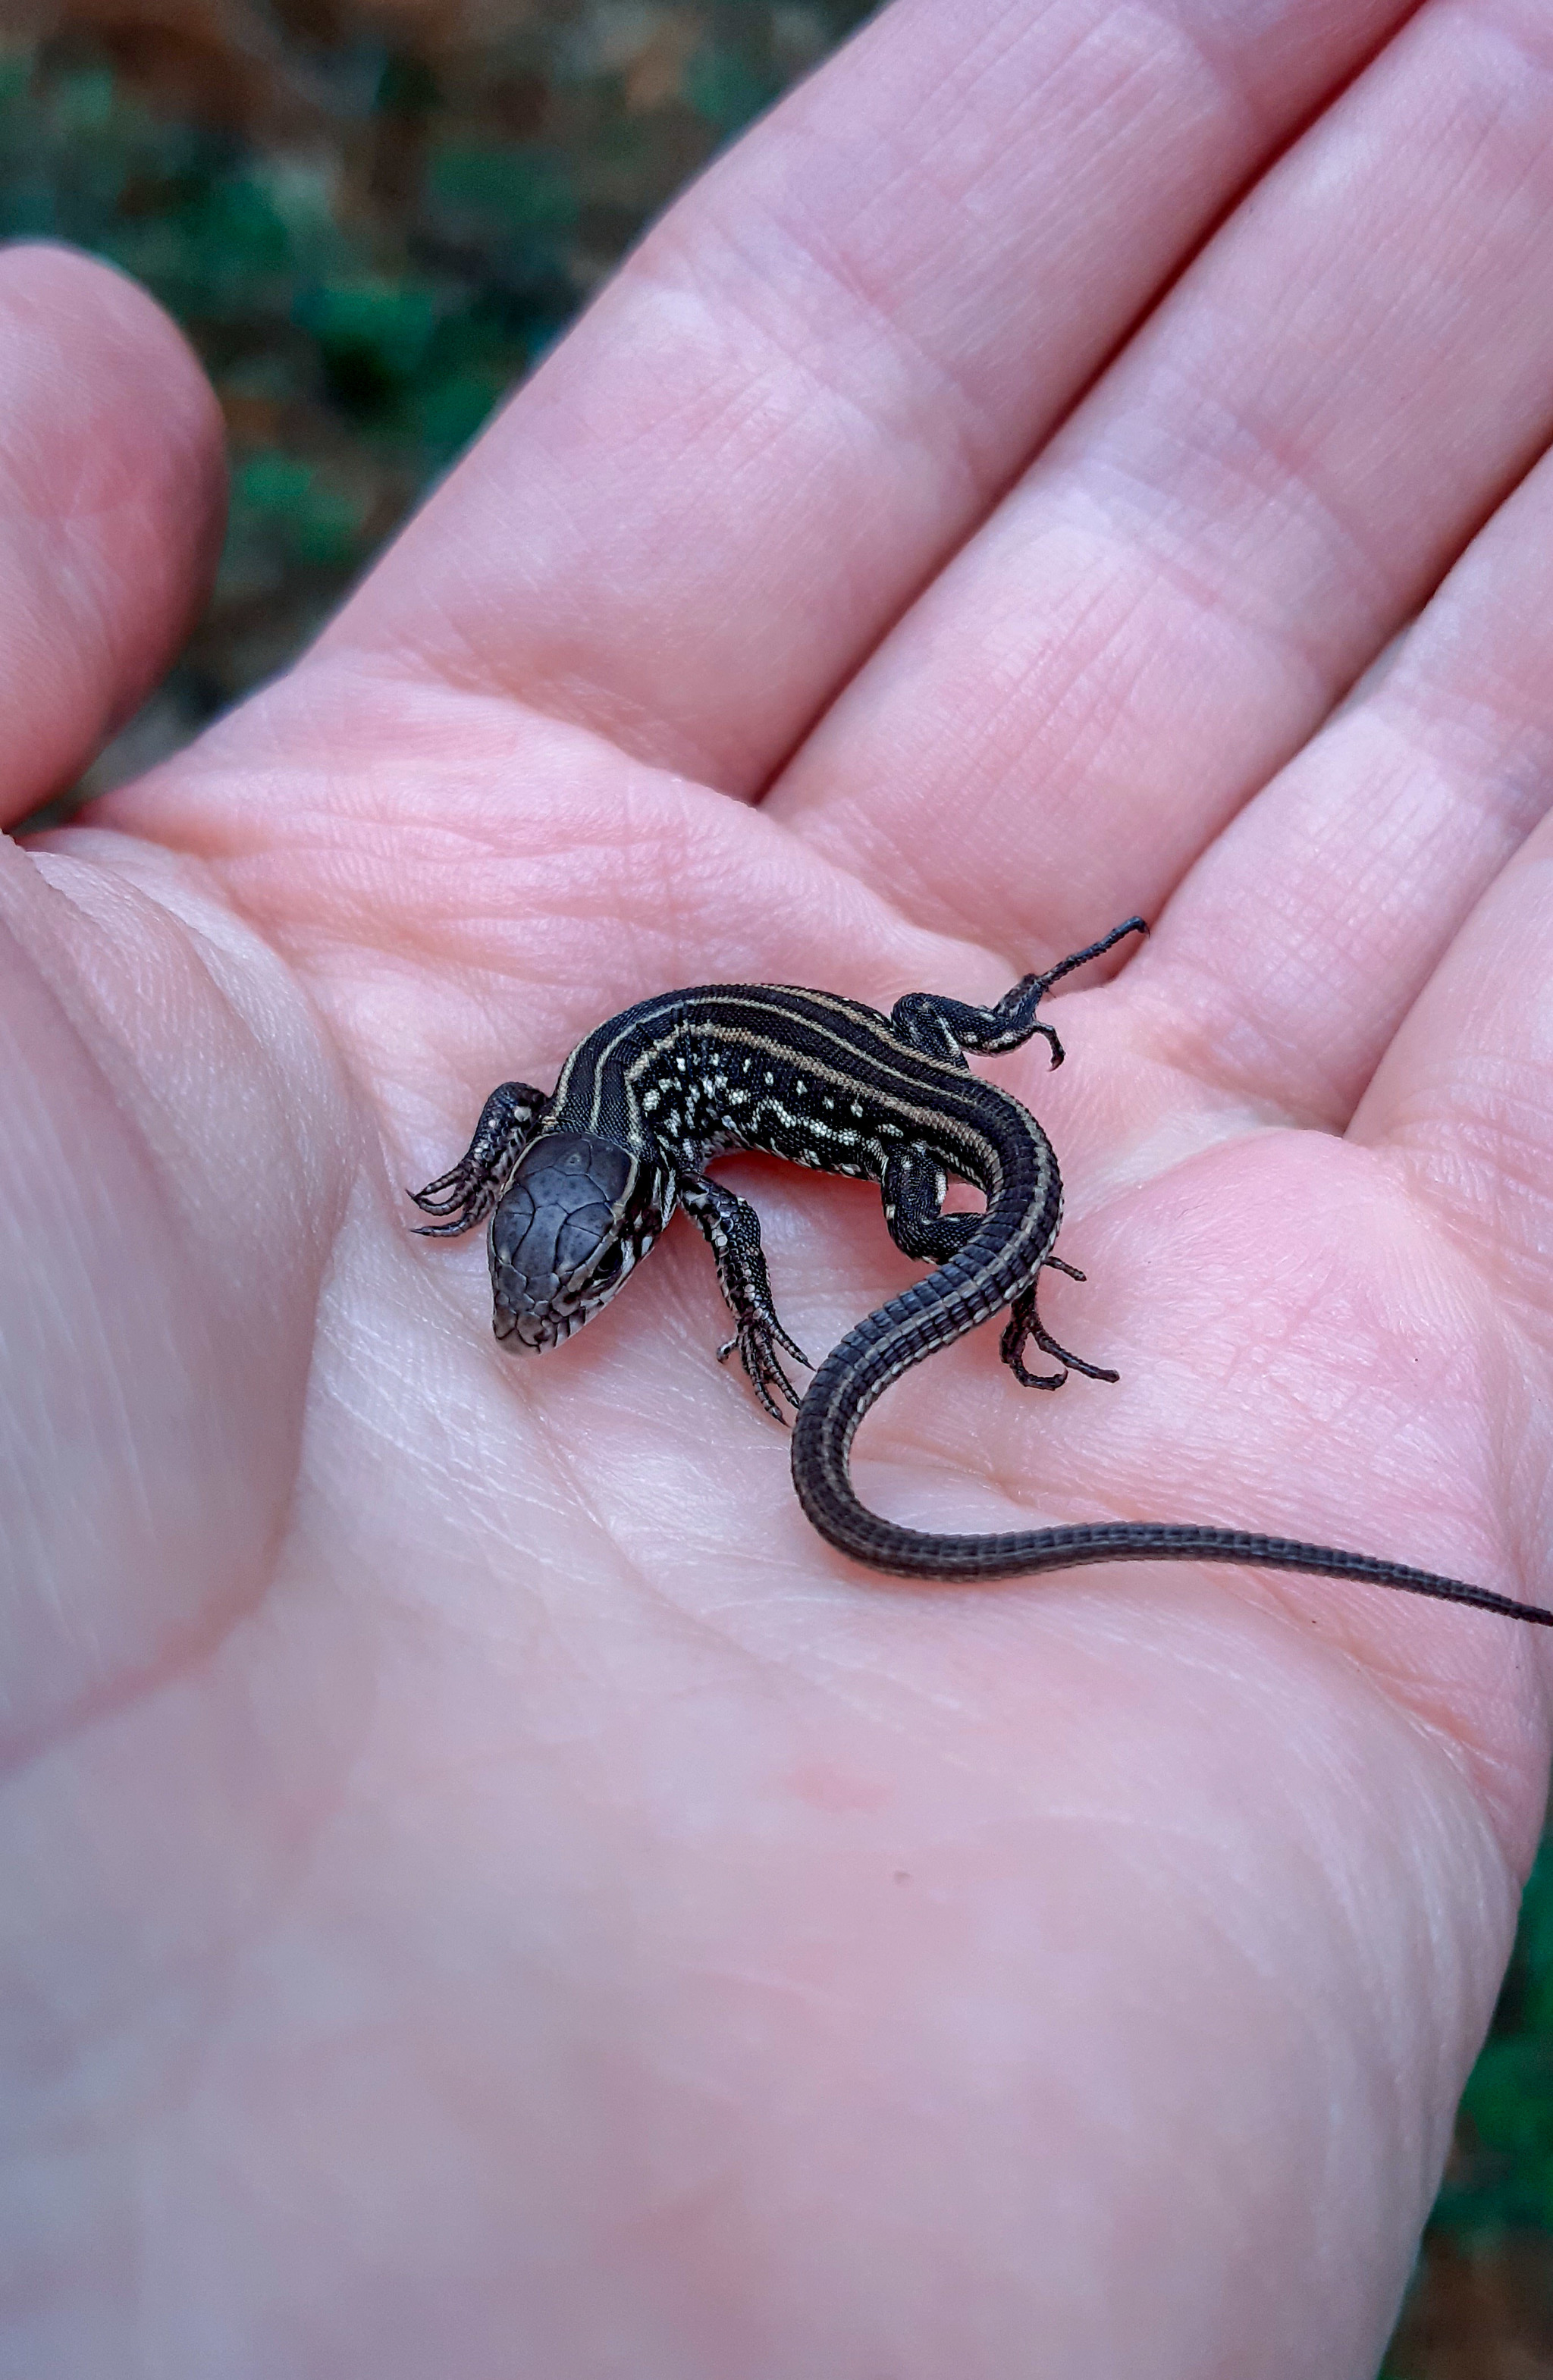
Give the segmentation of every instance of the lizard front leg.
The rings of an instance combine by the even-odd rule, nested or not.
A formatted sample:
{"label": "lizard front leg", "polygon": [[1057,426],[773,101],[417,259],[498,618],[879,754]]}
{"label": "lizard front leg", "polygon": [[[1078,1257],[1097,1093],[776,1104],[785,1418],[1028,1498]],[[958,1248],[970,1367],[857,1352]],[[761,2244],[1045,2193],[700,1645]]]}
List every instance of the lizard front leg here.
{"label": "lizard front leg", "polygon": [[722,1290],[736,1325],[734,1334],[719,1351],[719,1362],[725,1361],[736,1346],[744,1366],[764,1407],[776,1420],[785,1419],[772,1391],[779,1391],[796,1408],[802,1401],[777,1357],[778,1347],[807,1369],[809,1361],[783,1328],[775,1313],[762,1246],[758,1219],[752,1206],[722,1185],[703,1176],[682,1172],[675,1177],[679,1202],[698,1226],[713,1253]]}
{"label": "lizard front leg", "polygon": [[474,1227],[495,1203],[502,1185],[539,1125],[550,1096],[521,1081],[499,1085],[486,1101],[468,1148],[454,1168],[419,1191],[406,1193],[423,1212],[447,1220],[414,1228],[424,1236],[455,1236]]}

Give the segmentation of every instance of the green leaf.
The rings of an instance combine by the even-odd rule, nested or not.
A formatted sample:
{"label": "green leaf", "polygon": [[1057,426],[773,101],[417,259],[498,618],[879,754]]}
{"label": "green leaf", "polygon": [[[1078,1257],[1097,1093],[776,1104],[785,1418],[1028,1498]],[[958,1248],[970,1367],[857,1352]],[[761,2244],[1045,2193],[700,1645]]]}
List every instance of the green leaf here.
{"label": "green leaf", "polygon": [[772,102],[779,87],[736,50],[707,44],[694,53],[686,68],[683,86],[685,98],[697,113],[726,137],[743,128]]}
{"label": "green leaf", "polygon": [[350,565],[358,556],[366,511],[361,501],[320,466],[274,449],[248,456],[235,471],[230,540],[237,544],[259,529],[269,529],[297,560],[311,566],[337,569]]}
{"label": "green leaf", "polygon": [[576,199],[571,179],[557,163],[523,147],[447,142],[433,150],[427,176],[433,194],[446,206],[468,213],[489,217],[515,231],[552,235],[571,231],[576,217]]}

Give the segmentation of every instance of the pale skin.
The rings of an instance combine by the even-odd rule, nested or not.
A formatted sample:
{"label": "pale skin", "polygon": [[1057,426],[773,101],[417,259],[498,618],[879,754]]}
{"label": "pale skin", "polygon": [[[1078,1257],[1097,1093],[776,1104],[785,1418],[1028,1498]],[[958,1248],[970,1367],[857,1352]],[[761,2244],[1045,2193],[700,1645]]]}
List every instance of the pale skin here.
{"label": "pale skin", "polygon": [[[1545,1603],[1553,1593],[1553,30],[1538,0],[1172,2],[901,1],[693,188],[288,677],[78,827],[0,854],[6,1751],[6,2369],[154,2380],[1370,2380],[1510,1945],[1549,1755],[1544,1633],[1357,1585],[1168,1566],[989,1588],[911,1588],[851,1570],[805,1527],[779,1433],[712,1352],[727,1332],[707,1250],[684,1220],[578,1340],[526,1362],[493,1342],[481,1248],[417,1241],[404,1192],[451,1164],[497,1080],[549,1081],[579,1035],[643,993],[719,977],[984,999],[1140,910],[1156,931],[1115,977],[1052,998],[1069,1063],[1050,1076],[1040,1044],[989,1069],[1043,1117],[1069,1183],[1049,1327],[1122,1382],[1023,1395],[985,1330],[892,1390],[857,1441],[859,1485],[895,1517],[947,1529],[1094,1518],[1198,1519],[1356,1546]],[[219,422],[193,362],[150,301],[83,259],[18,249],[0,259],[0,589],[5,814],[13,823],[82,763],[176,649],[220,532]],[[782,1318],[812,1356],[910,1277],[867,1189],[746,1160],[720,1172],[759,1208]]]}

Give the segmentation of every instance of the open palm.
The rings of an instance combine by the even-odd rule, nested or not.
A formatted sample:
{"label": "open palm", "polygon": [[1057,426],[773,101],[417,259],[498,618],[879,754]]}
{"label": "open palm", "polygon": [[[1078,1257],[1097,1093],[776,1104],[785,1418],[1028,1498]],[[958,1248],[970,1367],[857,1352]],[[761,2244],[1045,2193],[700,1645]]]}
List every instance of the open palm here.
{"label": "open palm", "polygon": [[[850,1569],[802,1521],[781,1435],[712,1353],[726,1330],[708,1252],[680,1221],[605,1317],[542,1362],[495,1345],[480,1245],[418,1241],[403,1190],[448,1166],[499,1078],[548,1083],[583,1032],[644,993],[722,977],[982,999],[1140,909],[1157,930],[1114,981],[1053,1000],[1070,1062],[1049,1077],[1039,1043],[994,1070],[1048,1124],[1069,1186],[1050,1327],[1122,1382],[1023,1396],[982,1332],[897,1385],[858,1439],[858,1484],[877,1509],[931,1528],[1134,1518],[1237,1524],[1358,1547],[1536,1600],[1548,1595],[1553,1053],[1553,40],[1532,4],[1188,0],[1155,15],[1089,0],[901,0],[680,204],[290,676],[79,827],[0,854],[6,1727],[8,2371],[93,2380],[974,2380],[1355,2374],[1374,2369],[1503,1960],[1546,1775],[1545,1691],[1531,1631],[1357,1585],[1150,1565],[984,1589],[909,1587]],[[18,820],[137,696],[198,597],[218,509],[214,408],[164,322],[100,267],[37,249],[0,262],[6,815]],[[723,1169],[760,1210],[779,1310],[812,1355],[909,1278],[868,1189],[746,1159]]]}

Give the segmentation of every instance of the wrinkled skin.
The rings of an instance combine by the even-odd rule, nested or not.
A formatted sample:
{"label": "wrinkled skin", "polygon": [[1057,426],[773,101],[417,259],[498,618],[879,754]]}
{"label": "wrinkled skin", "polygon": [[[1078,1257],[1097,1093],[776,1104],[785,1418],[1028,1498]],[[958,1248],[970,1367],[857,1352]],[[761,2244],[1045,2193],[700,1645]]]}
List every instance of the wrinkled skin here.
{"label": "wrinkled skin", "polygon": [[[1139,909],[1157,931],[1115,978],[1052,999],[1070,1062],[1052,1077],[1038,1047],[993,1069],[1051,1130],[1070,1188],[1049,1325],[1122,1378],[1024,1396],[984,1331],[893,1389],[857,1440],[859,1485],[887,1512],[940,1528],[1135,1515],[1299,1531],[1547,1599],[1553,1214],[1553,27],[1535,0],[1186,0],[1152,14],[1098,0],[902,0],[695,187],[288,677],[79,827],[0,856],[5,1587],[6,2370],[91,2380],[1370,2380],[1505,1959],[1547,1776],[1546,1642],[1511,1625],[1356,1586],[1175,1567],[928,1591],[855,1573],[804,1526],[778,1432],[712,1355],[726,1326],[706,1247],[682,1219],[594,1326],[534,1364],[494,1343],[481,1245],[418,1241],[403,1190],[450,1163],[497,1080],[547,1082],[578,1035],[642,992],[725,976],[985,998]],[[0,748],[10,819],[70,774],[165,663],[212,566],[221,501],[212,398],[151,303],[81,260],[34,250],[0,259]],[[868,1190],[744,1160],[722,1170],[761,1208],[779,1310],[811,1354],[908,1278]]]}

